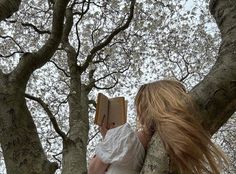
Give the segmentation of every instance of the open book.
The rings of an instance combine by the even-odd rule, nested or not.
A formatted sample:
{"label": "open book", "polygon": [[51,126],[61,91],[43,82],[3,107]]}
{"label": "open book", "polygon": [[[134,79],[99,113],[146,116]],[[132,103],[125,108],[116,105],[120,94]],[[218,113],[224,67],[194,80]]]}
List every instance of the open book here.
{"label": "open book", "polygon": [[111,125],[114,127],[116,127],[126,123],[127,117],[127,102],[124,97],[121,97],[109,98],[103,94],[101,93],[99,93],[97,98],[97,102],[95,119],[94,123],[101,126],[104,121],[104,123],[106,126]]}

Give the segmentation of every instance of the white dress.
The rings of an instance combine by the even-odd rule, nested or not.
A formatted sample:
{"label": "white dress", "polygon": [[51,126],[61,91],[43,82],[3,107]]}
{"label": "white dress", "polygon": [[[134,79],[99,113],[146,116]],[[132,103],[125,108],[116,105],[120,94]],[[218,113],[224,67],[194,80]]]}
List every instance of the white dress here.
{"label": "white dress", "polygon": [[107,174],[139,174],[143,164],[145,156],[145,150],[138,137],[131,127],[128,123],[124,124],[124,125],[108,130],[106,135],[103,141],[96,146],[95,151],[96,155],[105,163],[107,163],[111,164],[106,173]]}

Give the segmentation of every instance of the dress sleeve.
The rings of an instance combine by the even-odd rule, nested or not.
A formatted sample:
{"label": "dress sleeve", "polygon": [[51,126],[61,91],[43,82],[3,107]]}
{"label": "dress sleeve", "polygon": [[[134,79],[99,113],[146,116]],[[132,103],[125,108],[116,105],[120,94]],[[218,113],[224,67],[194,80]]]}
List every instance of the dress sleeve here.
{"label": "dress sleeve", "polygon": [[103,141],[96,146],[95,151],[96,154],[103,162],[108,163],[115,163],[120,162],[124,163],[127,161],[132,159],[133,155],[133,154],[138,147],[137,146],[139,145],[137,141],[139,141],[135,133],[132,129],[130,125],[127,123],[123,125],[109,130],[108,130],[106,135]]}

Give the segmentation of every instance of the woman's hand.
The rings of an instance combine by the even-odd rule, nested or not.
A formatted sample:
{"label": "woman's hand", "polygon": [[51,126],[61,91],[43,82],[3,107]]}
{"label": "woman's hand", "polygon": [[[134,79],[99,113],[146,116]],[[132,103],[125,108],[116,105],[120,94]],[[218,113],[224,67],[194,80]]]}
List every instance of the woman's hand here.
{"label": "woman's hand", "polygon": [[101,134],[103,139],[104,139],[106,134],[108,130],[108,129],[104,122],[103,122],[101,126],[99,126],[99,130]]}
{"label": "woman's hand", "polygon": [[115,123],[113,123],[109,125],[108,125],[103,122],[101,126],[99,126],[99,130],[104,140],[106,134],[108,130],[114,128],[115,127]]}
{"label": "woman's hand", "polygon": [[104,163],[99,157],[95,156],[93,156],[95,157],[91,159],[89,163],[88,170],[88,174],[104,174],[107,170],[110,164]]}

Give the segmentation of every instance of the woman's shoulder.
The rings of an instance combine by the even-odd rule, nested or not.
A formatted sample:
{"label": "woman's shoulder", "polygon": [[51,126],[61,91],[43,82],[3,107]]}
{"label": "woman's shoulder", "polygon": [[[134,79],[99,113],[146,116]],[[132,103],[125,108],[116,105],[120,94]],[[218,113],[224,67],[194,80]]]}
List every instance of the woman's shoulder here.
{"label": "woman's shoulder", "polygon": [[114,128],[112,129],[118,129],[116,130],[123,129],[131,129],[132,131],[132,128],[130,124],[129,123],[125,123],[121,125]]}
{"label": "woman's shoulder", "polygon": [[106,135],[104,140],[109,142],[110,143],[114,142],[115,145],[119,145],[125,143],[127,148],[129,146],[134,148],[131,149],[135,150],[135,148],[142,149],[140,150],[144,151],[147,149],[149,141],[150,141],[150,137],[146,135],[145,134],[143,130],[134,130],[130,124],[128,123],[126,123],[122,125],[109,130],[108,131]]}
{"label": "woman's shoulder", "polygon": [[130,160],[131,156],[133,158],[137,152],[138,150],[140,158],[143,158],[145,151],[141,143],[140,142],[136,133],[132,128],[130,124],[127,123],[125,124],[109,130],[108,131],[103,141],[101,142],[97,145],[95,150],[97,155],[107,163],[111,163],[121,161],[119,162],[124,161]]}
{"label": "woman's shoulder", "polygon": [[134,131],[129,123],[125,123],[125,124],[118,126],[114,128],[110,129],[107,131],[107,135],[112,134],[118,134],[116,133],[120,134],[125,133],[125,134],[129,133],[133,133]]}

